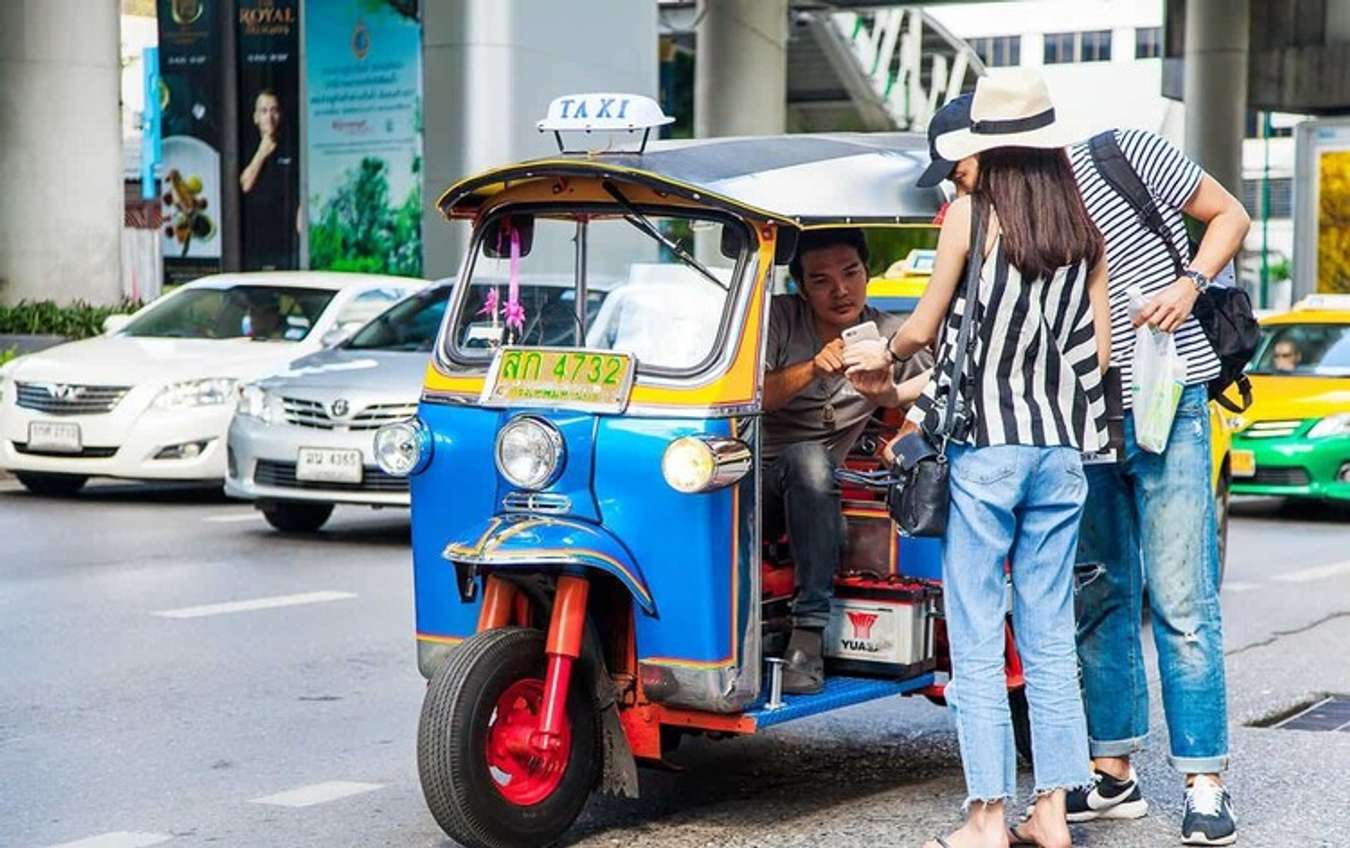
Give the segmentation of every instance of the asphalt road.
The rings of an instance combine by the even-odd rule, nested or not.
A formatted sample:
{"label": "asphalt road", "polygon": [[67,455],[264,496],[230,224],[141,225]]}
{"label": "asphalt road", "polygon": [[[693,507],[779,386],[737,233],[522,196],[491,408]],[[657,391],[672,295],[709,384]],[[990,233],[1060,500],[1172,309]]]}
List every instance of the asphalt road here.
{"label": "asphalt road", "polygon": [[[0,481],[0,846],[131,848],[138,846],[450,846],[425,810],[414,769],[415,730],[423,683],[416,671],[406,514],[342,508],[322,535],[305,540],[278,536],[249,508],[201,491],[102,484],[69,501],[36,498]],[[918,700],[892,699],[785,726],[761,737],[716,743],[690,741],[675,754],[683,772],[644,772],[642,800],[599,799],[591,804],[569,839],[583,846],[907,846],[957,824],[962,787],[954,733],[945,712]],[[1350,732],[1316,733],[1247,727],[1327,692],[1350,693],[1350,514],[1256,501],[1235,508],[1225,599],[1235,765],[1231,778],[1242,823],[1242,845],[1281,848],[1350,844]],[[1156,715],[1156,748],[1137,761],[1154,811],[1142,822],[1076,828],[1076,845],[1152,848],[1176,844],[1181,789],[1164,762],[1161,716]]]}

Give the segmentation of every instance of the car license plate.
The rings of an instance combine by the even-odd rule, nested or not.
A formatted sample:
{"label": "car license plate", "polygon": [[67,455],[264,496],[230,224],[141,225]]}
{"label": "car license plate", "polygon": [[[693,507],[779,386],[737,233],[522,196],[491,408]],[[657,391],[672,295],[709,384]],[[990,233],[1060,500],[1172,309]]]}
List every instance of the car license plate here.
{"label": "car license plate", "polygon": [[27,448],[31,451],[40,451],[66,453],[79,453],[83,450],[80,425],[73,423],[36,421],[29,424]]}
{"label": "car license plate", "polygon": [[1233,476],[1247,478],[1255,476],[1256,470],[1256,465],[1254,451],[1248,450],[1232,450],[1230,457],[1230,468]]}
{"label": "car license plate", "polygon": [[340,450],[313,448],[300,448],[296,469],[296,479],[302,481],[337,483],[361,483],[363,475],[362,456],[360,450]]}
{"label": "car license plate", "polygon": [[486,406],[550,406],[601,412],[622,412],[627,404],[637,364],[630,354],[611,351],[559,348],[506,347],[497,352],[479,401]]}

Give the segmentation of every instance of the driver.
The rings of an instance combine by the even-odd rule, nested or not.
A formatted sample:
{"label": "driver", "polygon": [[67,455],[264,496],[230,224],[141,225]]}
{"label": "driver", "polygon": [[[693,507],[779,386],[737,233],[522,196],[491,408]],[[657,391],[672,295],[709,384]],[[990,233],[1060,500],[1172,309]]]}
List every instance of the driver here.
{"label": "driver", "polygon": [[256,340],[269,340],[280,338],[284,327],[279,300],[274,296],[263,295],[249,299],[248,311],[245,324],[245,334]]}
{"label": "driver", "polygon": [[1275,371],[1291,373],[1297,370],[1302,360],[1302,353],[1294,342],[1289,339],[1281,339],[1275,343],[1272,353],[1272,364]]}
{"label": "driver", "polygon": [[878,407],[908,406],[918,396],[933,359],[925,352],[897,364],[894,369],[845,375],[843,331],[861,323],[874,322],[883,341],[897,330],[902,320],[866,305],[868,249],[862,230],[853,228],[804,231],[789,269],[799,292],[775,296],[771,304],[767,338],[762,445],[764,459],[763,482],[766,538],[776,539],[785,528],[795,561],[796,593],[792,609],[793,631],[785,656],[784,692],[801,694],[819,692],[824,683],[822,651],[823,631],[829,620],[833,582],[845,538],[839,489],[833,475],[861,434],[868,419]]}

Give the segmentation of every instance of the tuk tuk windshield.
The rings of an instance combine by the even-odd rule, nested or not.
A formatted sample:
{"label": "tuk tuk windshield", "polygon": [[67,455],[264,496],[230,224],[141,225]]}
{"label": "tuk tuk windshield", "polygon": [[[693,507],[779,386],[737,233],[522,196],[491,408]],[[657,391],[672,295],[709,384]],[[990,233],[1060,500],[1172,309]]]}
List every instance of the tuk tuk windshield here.
{"label": "tuk tuk windshield", "polygon": [[[747,254],[748,230],[736,221],[711,216],[704,218],[626,209],[593,214],[533,219],[530,227],[513,232],[509,224],[482,226],[464,293],[446,333],[445,353],[451,361],[485,366],[500,345],[571,347],[627,352],[635,356],[641,372],[689,373],[700,370],[713,358],[734,295],[737,264]],[[517,292],[514,307],[511,302],[512,278]],[[584,290],[585,309],[576,308]]]}

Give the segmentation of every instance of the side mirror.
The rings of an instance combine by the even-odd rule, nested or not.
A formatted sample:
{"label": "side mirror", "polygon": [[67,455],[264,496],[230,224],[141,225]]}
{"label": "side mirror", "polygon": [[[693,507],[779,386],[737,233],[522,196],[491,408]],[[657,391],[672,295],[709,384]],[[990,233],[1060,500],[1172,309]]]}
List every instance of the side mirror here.
{"label": "side mirror", "polygon": [[320,340],[322,347],[327,348],[331,348],[335,347],[348,339],[355,328],[345,325],[340,325],[331,329],[324,333]]}
{"label": "side mirror", "polygon": [[534,219],[532,215],[516,214],[497,217],[484,226],[482,233],[482,248],[485,256],[496,259],[509,258],[511,251],[511,232],[515,230],[519,240],[519,255],[523,257],[529,255],[532,245],[534,230]]}
{"label": "side mirror", "polygon": [[127,314],[112,314],[105,318],[102,325],[102,330],[105,335],[111,335],[117,333],[129,324],[132,316]]}

